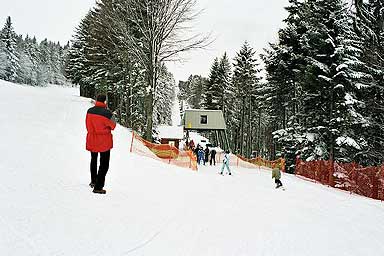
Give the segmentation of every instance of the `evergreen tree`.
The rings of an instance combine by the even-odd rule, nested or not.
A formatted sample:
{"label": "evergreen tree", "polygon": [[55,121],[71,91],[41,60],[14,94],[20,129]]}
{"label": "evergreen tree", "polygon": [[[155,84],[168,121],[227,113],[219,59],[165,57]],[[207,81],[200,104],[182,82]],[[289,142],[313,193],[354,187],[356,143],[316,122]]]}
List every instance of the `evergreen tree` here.
{"label": "evergreen tree", "polygon": [[250,156],[252,150],[252,146],[254,138],[253,134],[255,133],[254,129],[255,109],[256,94],[260,78],[258,76],[259,69],[257,67],[258,65],[255,56],[255,51],[249,46],[248,42],[245,42],[235,58],[233,77],[234,93],[235,97],[238,101],[234,108],[237,113],[233,111],[233,115],[237,115],[236,119],[240,122],[234,125],[232,134],[238,136],[233,136],[232,138],[235,145],[235,151],[243,155]]}
{"label": "evergreen tree", "polygon": [[[5,44],[2,40],[0,40],[0,79],[4,79],[5,77],[6,71],[5,73],[6,65],[8,62],[6,53]],[[1,34],[0,33],[0,37],[1,39]]]}
{"label": "evergreen tree", "polygon": [[219,109],[220,93],[217,92],[220,91],[219,78],[220,67],[219,60],[218,58],[215,58],[213,63],[211,67],[210,73],[203,96],[203,107],[206,109]]}
{"label": "evergreen tree", "polygon": [[216,57],[212,65],[211,70],[209,77],[208,83],[206,84],[205,97],[205,101],[204,105],[205,105],[207,109],[217,109],[222,110],[225,115],[227,105],[231,94],[231,65],[228,58],[226,53],[220,58],[220,59]]}
{"label": "evergreen tree", "polygon": [[7,17],[6,22],[1,32],[0,37],[0,41],[2,41],[4,48],[4,53],[6,57],[4,62],[0,64],[2,66],[0,69],[4,70],[4,76],[0,78],[8,81],[15,82],[17,79],[17,72],[19,68],[19,58],[16,49],[17,36],[13,28],[11,17]]}
{"label": "evergreen tree", "polygon": [[187,108],[198,109],[202,108],[203,98],[204,91],[208,82],[208,79],[198,75],[190,75],[190,76],[186,82],[182,81],[179,82],[179,90],[178,99],[182,100],[183,101],[187,104]]}
{"label": "evergreen tree", "polygon": [[163,65],[160,71],[159,80],[159,84],[157,90],[155,99],[154,114],[154,126],[163,125],[172,125],[172,121],[170,113],[172,113],[173,104],[173,100],[175,97],[175,81],[173,77],[172,73],[168,72],[167,68]]}
{"label": "evergreen tree", "polygon": [[234,95],[234,88],[232,87],[231,78],[232,73],[231,69],[231,65],[226,53],[224,53],[224,54],[220,60],[219,65],[218,79],[219,89],[216,93],[219,98],[218,105],[219,105],[219,109],[223,111],[224,117],[228,116],[227,115],[227,110],[232,99]]}
{"label": "evergreen tree", "polygon": [[371,78],[362,80],[355,86],[359,86],[359,93],[357,96],[357,102],[364,102],[357,107],[358,112],[364,117],[363,122],[355,126],[355,132],[359,134],[362,139],[361,148],[360,152],[356,152],[356,160],[366,165],[376,165],[381,164],[384,158],[383,148],[384,146],[384,114],[383,110],[384,106],[384,11],[384,2],[379,0],[372,0],[366,1],[358,0],[354,0],[355,12],[353,16],[354,20],[354,29],[363,42],[362,55],[361,62],[365,63],[361,70],[369,74]]}

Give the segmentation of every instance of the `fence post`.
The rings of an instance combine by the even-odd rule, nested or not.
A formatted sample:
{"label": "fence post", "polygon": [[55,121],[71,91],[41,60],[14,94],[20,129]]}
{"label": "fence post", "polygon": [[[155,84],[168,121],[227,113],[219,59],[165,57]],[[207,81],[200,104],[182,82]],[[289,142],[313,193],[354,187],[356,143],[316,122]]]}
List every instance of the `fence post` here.
{"label": "fence post", "polygon": [[334,181],[334,175],[333,177],[334,171],[334,160],[332,160],[334,159],[330,160],[329,177],[329,184],[332,188],[333,187],[335,186]]}
{"label": "fence post", "polygon": [[379,181],[380,167],[375,167],[373,174],[372,173],[373,178],[372,185],[373,185],[372,190],[372,195],[373,193],[372,198],[375,199],[379,199],[379,195],[378,191]]}
{"label": "fence post", "polygon": [[192,168],[192,163],[191,160],[192,162],[191,158],[190,153],[187,153],[189,158],[189,168]]}
{"label": "fence post", "polygon": [[131,153],[133,150],[134,135],[135,136],[133,129],[132,132],[132,137],[130,151]]}

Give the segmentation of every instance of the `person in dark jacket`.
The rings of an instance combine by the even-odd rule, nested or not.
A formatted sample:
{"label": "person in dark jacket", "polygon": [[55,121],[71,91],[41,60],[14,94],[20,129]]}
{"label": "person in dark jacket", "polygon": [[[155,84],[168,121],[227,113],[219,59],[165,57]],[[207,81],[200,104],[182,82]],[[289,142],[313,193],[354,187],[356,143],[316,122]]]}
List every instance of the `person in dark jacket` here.
{"label": "person in dark jacket", "polygon": [[212,165],[212,161],[215,167],[216,161],[216,151],[213,147],[210,152],[210,165]]}
{"label": "person in dark jacket", "polygon": [[196,155],[197,162],[199,165],[199,153],[198,155],[200,147],[200,146],[198,143],[196,147],[194,150],[195,155]]}
{"label": "person in dark jacket", "polygon": [[[103,188],[105,184],[105,177],[109,169],[110,151],[113,147],[113,139],[111,131],[115,129],[117,123],[113,120],[111,111],[107,109],[106,102],[106,95],[98,95],[97,100],[94,107],[88,109],[86,117],[87,138],[86,139],[86,149],[91,152],[91,161],[90,165],[91,179],[91,183],[89,184],[93,189],[94,193],[104,194],[107,192]],[[97,162],[99,153],[100,155],[100,166],[97,172]]]}
{"label": "person in dark jacket", "polygon": [[208,164],[209,154],[209,149],[207,145],[206,148],[204,151],[205,155],[204,153],[204,166],[207,162]]}

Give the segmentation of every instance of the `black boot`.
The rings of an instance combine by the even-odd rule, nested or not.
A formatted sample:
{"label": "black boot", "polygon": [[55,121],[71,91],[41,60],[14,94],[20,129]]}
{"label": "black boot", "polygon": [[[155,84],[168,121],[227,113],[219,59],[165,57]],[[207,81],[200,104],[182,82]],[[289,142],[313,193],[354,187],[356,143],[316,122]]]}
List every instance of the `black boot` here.
{"label": "black boot", "polygon": [[93,193],[104,194],[106,194],[106,190],[102,189],[93,189]]}

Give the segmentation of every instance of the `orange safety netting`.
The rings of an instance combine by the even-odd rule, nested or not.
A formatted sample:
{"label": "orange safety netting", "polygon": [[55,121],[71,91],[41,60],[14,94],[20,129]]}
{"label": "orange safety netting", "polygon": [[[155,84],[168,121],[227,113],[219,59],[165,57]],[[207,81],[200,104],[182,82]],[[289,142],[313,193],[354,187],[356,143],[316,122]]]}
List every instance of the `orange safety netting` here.
{"label": "orange safety netting", "polygon": [[340,163],[322,160],[306,162],[301,160],[297,160],[295,170],[296,174],[319,182],[325,185],[327,185],[357,194],[375,199],[384,200],[384,165],[380,167],[363,167],[355,163]]}
{"label": "orange safety netting", "polygon": [[132,139],[130,151],[143,156],[150,157],[154,159],[181,167],[190,168],[196,171],[197,169],[197,162],[196,158],[192,152],[193,151],[182,151],[171,145],[165,144],[155,144],[147,141],[142,138],[136,133],[132,131]]}
{"label": "orange safety netting", "polygon": [[[260,157],[250,159],[243,157],[239,155],[230,155],[230,166],[234,166],[253,169],[251,168],[258,168],[261,166],[267,167],[272,169],[274,165],[283,171],[285,171],[285,159],[281,158],[277,159],[278,160],[272,161],[266,160]],[[225,154],[220,152],[218,155],[219,163],[223,156],[221,155]]]}

